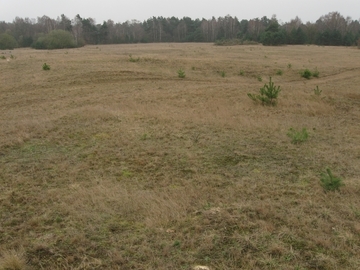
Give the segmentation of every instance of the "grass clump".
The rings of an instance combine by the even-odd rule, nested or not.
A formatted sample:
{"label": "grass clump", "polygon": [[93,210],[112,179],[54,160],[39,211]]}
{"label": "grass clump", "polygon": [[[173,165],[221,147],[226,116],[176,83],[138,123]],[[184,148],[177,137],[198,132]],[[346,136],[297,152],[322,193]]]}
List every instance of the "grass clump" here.
{"label": "grass clump", "polygon": [[44,63],[42,67],[43,70],[50,70],[50,65],[49,65],[45,63]]}
{"label": "grass clump", "polygon": [[1,55],[0,58],[1,59],[5,60],[7,58],[3,55]]}
{"label": "grass clump", "polygon": [[318,78],[319,76],[319,70],[318,72],[317,67],[314,72],[313,71],[312,76]]}
{"label": "grass clump", "polygon": [[186,76],[185,71],[184,70],[180,68],[177,72],[179,78],[185,78]]}
{"label": "grass clump", "polygon": [[140,57],[136,58],[133,58],[131,54],[129,56],[129,62],[139,62],[140,61]]}
{"label": "grass clump", "polygon": [[320,90],[318,86],[315,86],[317,87],[313,89],[315,95],[320,96],[322,92],[321,88]]}
{"label": "grass clump", "polygon": [[320,178],[321,184],[325,191],[332,191],[339,190],[340,187],[344,185],[341,178],[337,177],[334,176],[329,168],[327,170],[326,168],[326,173],[322,173]]}
{"label": "grass clump", "polygon": [[248,93],[248,97],[253,100],[256,101],[261,101],[263,105],[276,105],[276,101],[280,92],[281,91],[280,86],[274,86],[276,85],[272,82],[272,78],[270,76],[270,81],[267,85],[267,83],[261,88],[260,89],[260,95],[259,95]]}
{"label": "grass clump", "polygon": [[288,134],[287,132],[287,136],[291,138],[291,142],[294,144],[298,144],[306,141],[307,140],[309,135],[306,128],[304,128],[300,131],[298,131],[292,128],[290,128]]}
{"label": "grass clump", "polygon": [[221,71],[220,72],[221,77],[225,78],[224,77],[226,76],[226,72],[223,70]]}
{"label": "grass clump", "polygon": [[26,263],[23,252],[15,251],[16,250],[12,250],[4,252],[3,252],[1,257],[0,258],[0,269],[9,270],[21,270],[26,269]]}
{"label": "grass clump", "polygon": [[281,70],[277,70],[276,73],[276,75],[280,75],[279,76],[283,75],[283,71]]}
{"label": "grass clump", "polygon": [[143,133],[145,134],[141,135],[140,140],[144,141],[148,139],[149,137],[147,133]]}
{"label": "grass clump", "polygon": [[122,172],[122,176],[125,177],[131,177],[132,176],[132,172],[127,169],[124,169]]}
{"label": "grass clump", "polygon": [[239,71],[239,75],[242,76],[244,76],[244,71],[240,70],[242,71]]}
{"label": "grass clump", "polygon": [[287,66],[288,69],[291,69],[292,68],[292,64],[290,62]]}

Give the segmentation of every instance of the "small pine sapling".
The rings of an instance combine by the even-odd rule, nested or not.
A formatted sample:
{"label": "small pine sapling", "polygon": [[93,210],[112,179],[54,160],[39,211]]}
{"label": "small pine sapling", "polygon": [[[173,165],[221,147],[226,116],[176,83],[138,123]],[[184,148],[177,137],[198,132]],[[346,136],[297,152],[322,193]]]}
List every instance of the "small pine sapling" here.
{"label": "small pine sapling", "polygon": [[301,77],[308,79],[310,79],[312,75],[312,72],[308,69],[306,69],[300,73],[301,75]]}
{"label": "small pine sapling", "polygon": [[266,83],[261,89],[260,87],[260,95],[256,95],[254,94],[248,93],[248,97],[251,99],[255,101],[261,101],[263,105],[276,105],[276,102],[278,95],[280,92],[281,91],[280,86],[275,86],[273,82],[272,83],[272,79],[270,76],[270,81],[267,85]]}
{"label": "small pine sapling", "polygon": [[186,75],[184,70],[183,69],[179,69],[177,72],[179,78],[185,78]]}
{"label": "small pine sapling", "polygon": [[320,96],[322,92],[322,89],[321,91],[317,85],[315,89],[313,89],[315,95]]}
{"label": "small pine sapling", "polygon": [[322,172],[320,182],[321,180],[321,184],[325,191],[332,191],[339,190],[340,187],[344,185],[341,178],[335,177],[332,173],[330,169],[326,169],[326,173],[323,173]]}
{"label": "small pine sapling", "polygon": [[42,67],[43,70],[50,70],[50,66],[48,64],[44,63]]}

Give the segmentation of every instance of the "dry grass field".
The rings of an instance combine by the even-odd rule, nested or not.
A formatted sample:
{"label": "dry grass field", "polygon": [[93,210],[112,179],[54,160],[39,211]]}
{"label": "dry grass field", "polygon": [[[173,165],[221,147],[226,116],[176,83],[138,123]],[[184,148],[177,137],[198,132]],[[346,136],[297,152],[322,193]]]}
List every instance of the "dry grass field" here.
{"label": "dry grass field", "polygon": [[[0,59],[0,269],[193,269],[197,265],[220,269],[360,269],[360,50],[355,48],[303,46],[265,47],[260,45],[220,47],[209,44],[140,44],[128,45],[87,46],[77,49],[46,51],[27,49],[0,52],[7,59]],[[281,86],[277,106],[262,106],[248,98],[247,93],[258,93],[271,76],[275,85]],[[321,175],[328,168],[345,183],[338,191],[325,191],[321,184]],[[308,131],[309,138],[295,145],[287,135],[290,128]],[[304,79],[298,74],[306,68],[320,71],[319,78]],[[177,72],[181,67],[187,76],[179,79]],[[50,71],[41,70],[44,62],[51,66]],[[317,85],[322,91],[321,96],[313,93]]]}

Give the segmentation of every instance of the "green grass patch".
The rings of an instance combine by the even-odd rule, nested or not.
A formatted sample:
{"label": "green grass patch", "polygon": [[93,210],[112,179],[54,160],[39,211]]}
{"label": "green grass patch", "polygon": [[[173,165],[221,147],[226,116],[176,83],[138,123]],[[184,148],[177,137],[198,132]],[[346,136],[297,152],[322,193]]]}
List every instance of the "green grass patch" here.
{"label": "green grass patch", "polygon": [[297,144],[305,142],[308,138],[309,136],[308,132],[306,128],[304,128],[301,130],[296,130],[292,128],[290,128],[288,134],[287,132],[287,136],[291,138],[291,142],[294,144]]}

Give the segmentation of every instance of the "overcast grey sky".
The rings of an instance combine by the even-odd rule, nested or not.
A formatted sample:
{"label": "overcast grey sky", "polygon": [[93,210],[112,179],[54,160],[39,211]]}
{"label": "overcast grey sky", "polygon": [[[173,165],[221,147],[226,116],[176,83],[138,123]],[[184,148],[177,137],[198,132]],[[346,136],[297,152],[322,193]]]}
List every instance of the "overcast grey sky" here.
{"label": "overcast grey sky", "polygon": [[78,14],[83,18],[91,17],[95,19],[97,23],[101,23],[105,20],[111,19],[115,22],[123,22],[134,19],[141,21],[145,20],[153,16],[158,16],[169,17],[174,16],[180,18],[187,16],[193,19],[200,18],[210,19],[213,15],[216,17],[230,15],[239,19],[249,19],[266,16],[270,17],[275,13],[279,21],[283,22],[287,22],[298,16],[305,24],[307,21],[314,22],[321,16],[337,10],[345,17],[349,16],[353,19],[359,20],[360,16],[360,0],[249,0],[245,1],[239,0],[125,0],[25,0],[0,0],[0,21],[12,22],[16,16],[23,18],[36,18],[46,15],[54,19],[63,14],[72,19]]}

